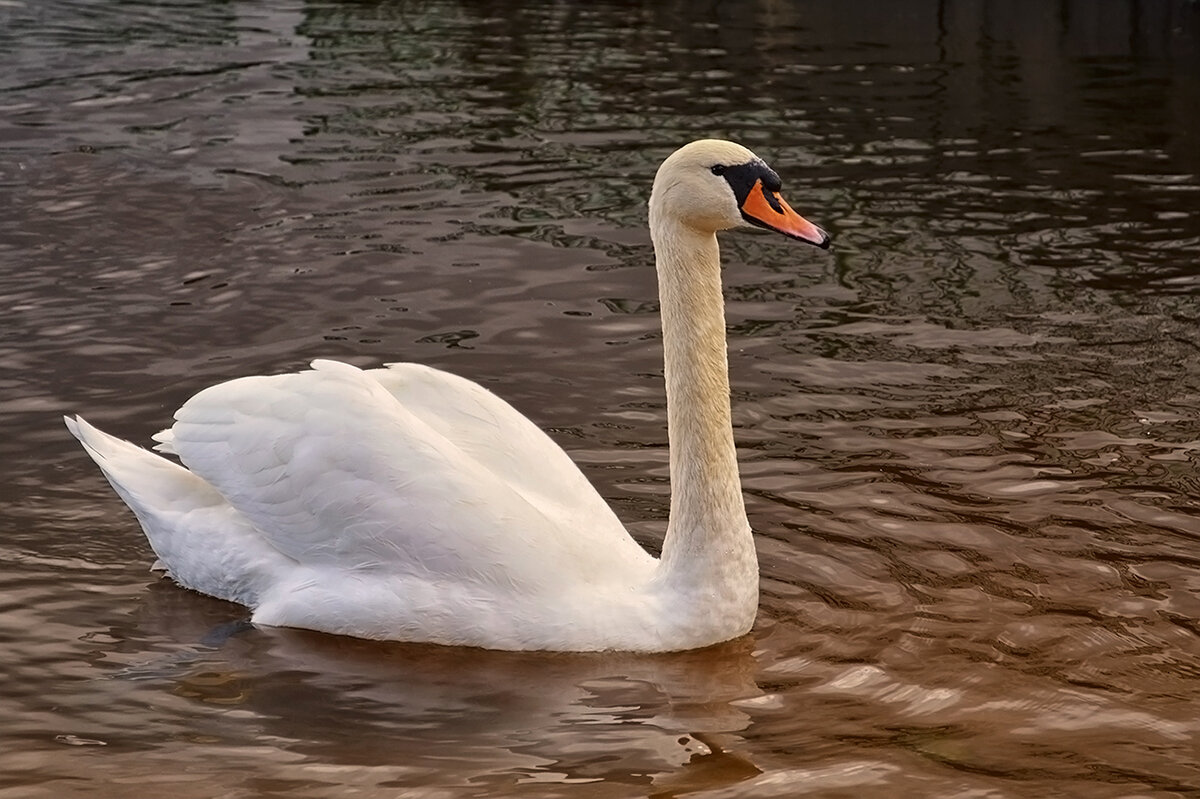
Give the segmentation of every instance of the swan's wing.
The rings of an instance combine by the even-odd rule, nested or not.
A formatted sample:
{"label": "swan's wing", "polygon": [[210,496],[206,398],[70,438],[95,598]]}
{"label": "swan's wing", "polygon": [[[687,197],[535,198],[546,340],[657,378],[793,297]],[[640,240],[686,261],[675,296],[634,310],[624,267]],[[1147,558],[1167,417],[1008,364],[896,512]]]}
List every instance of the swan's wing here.
{"label": "swan's wing", "polygon": [[[301,563],[433,580],[441,576],[505,586],[557,584],[589,577],[588,569],[618,568],[639,549],[621,529],[578,535],[568,526],[578,520],[555,505],[539,505],[499,473],[411,412],[373,377],[347,364],[318,361],[312,371],[280,376],[242,378],[201,391],[179,410],[168,444],[186,466],[213,486],[279,550]],[[527,484],[549,479],[554,467],[542,462],[511,464]],[[595,537],[613,538],[597,551]]]}
{"label": "swan's wing", "polygon": [[601,530],[595,546],[604,546],[612,541],[611,529],[624,529],[618,518],[567,454],[543,431],[508,403],[479,384],[448,372],[413,363],[395,363],[367,372],[395,397],[410,412],[469,456],[496,474],[533,503],[564,519],[577,535],[586,537]]}

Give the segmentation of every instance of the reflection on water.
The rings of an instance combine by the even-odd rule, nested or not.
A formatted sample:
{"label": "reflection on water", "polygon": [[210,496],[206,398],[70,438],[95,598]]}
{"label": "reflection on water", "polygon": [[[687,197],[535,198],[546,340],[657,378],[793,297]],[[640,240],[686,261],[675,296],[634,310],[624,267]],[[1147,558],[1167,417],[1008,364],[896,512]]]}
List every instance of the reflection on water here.
{"label": "reflection on water", "polygon": [[[1200,523],[1197,296],[1200,288],[1200,7],[1185,0],[1015,2],[620,4],[52,2],[0,4],[0,405],[2,600],[7,673],[0,787],[5,796],[86,796],[157,786],[175,795],[670,796],[1181,796],[1200,791]],[[411,358],[485,382],[549,429],[572,452],[639,539],[656,548],[668,500],[656,294],[643,208],[656,163],[677,144],[706,134],[738,138],[772,161],[796,207],[835,234],[828,255],[748,232],[724,239],[736,430],[763,573],[763,613],[752,637],[707,651],[660,657],[521,655],[360,642],[242,625],[241,610],[152,581],[138,528],[57,422],[69,410],[143,443],[194,390],[231,375],[289,370],[318,355],[369,365]]]}

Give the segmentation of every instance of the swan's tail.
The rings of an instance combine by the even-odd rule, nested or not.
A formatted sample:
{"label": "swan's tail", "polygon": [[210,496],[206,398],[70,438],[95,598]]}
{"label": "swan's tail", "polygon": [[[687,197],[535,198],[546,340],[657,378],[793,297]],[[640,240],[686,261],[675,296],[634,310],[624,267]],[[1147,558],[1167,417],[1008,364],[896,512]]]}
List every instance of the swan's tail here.
{"label": "swan's tail", "polygon": [[266,546],[254,530],[211,485],[182,466],[124,440],[101,431],[78,417],[63,417],[67,427],[101,469],[111,486],[133,511],[167,574],[184,586],[212,596],[252,606],[257,604],[260,592],[269,580],[269,570],[282,555]]}
{"label": "swan's tail", "polygon": [[222,501],[208,484],[184,468],[127,441],[104,432],[78,417],[63,417],[67,427],[97,464],[117,492],[141,519],[143,513],[153,514],[167,508],[176,506],[182,501],[191,505],[209,491],[212,495],[203,499]]}

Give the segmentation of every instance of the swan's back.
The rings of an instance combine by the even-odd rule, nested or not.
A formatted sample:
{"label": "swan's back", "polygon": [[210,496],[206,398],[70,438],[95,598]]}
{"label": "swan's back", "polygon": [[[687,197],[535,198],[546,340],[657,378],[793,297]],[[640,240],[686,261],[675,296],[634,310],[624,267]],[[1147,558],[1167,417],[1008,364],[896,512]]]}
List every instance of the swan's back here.
{"label": "swan's back", "polygon": [[345,364],[321,360],[309,371],[287,375],[242,378],[201,391],[179,410],[168,442],[186,467],[216,489],[276,549],[297,562],[428,578],[437,576],[535,592],[578,579],[605,579],[610,572],[622,573],[631,558],[648,560],[575,466],[549,438],[507,404],[478,385],[436,370],[408,365],[366,372]]}

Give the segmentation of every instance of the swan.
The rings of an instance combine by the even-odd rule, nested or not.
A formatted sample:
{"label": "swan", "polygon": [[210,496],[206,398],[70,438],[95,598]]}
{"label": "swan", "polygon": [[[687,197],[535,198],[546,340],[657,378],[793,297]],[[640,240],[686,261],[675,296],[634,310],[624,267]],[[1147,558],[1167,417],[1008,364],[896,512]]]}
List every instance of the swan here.
{"label": "swan", "polygon": [[657,170],[648,207],[659,284],[667,403],[671,500],[661,559],[642,549],[564,451],[514,408],[475,382],[423,365],[402,362],[366,370],[324,359],[299,373],[239,378],[201,390],[176,412],[174,426],[154,436],[157,450],[178,457],[179,464],[93,427],[80,416],[64,417],[67,426],[135,515],[167,576],[188,589],[247,606],[254,624],[301,628],[360,637],[514,650],[663,652],[699,648],[741,636],[751,629],[758,607],[758,563],[740,485],[733,435],[717,231],[753,225],[826,249],[830,237],[783,201],[779,176],[749,150],[735,143],[712,139],[690,142],[670,155]]}

